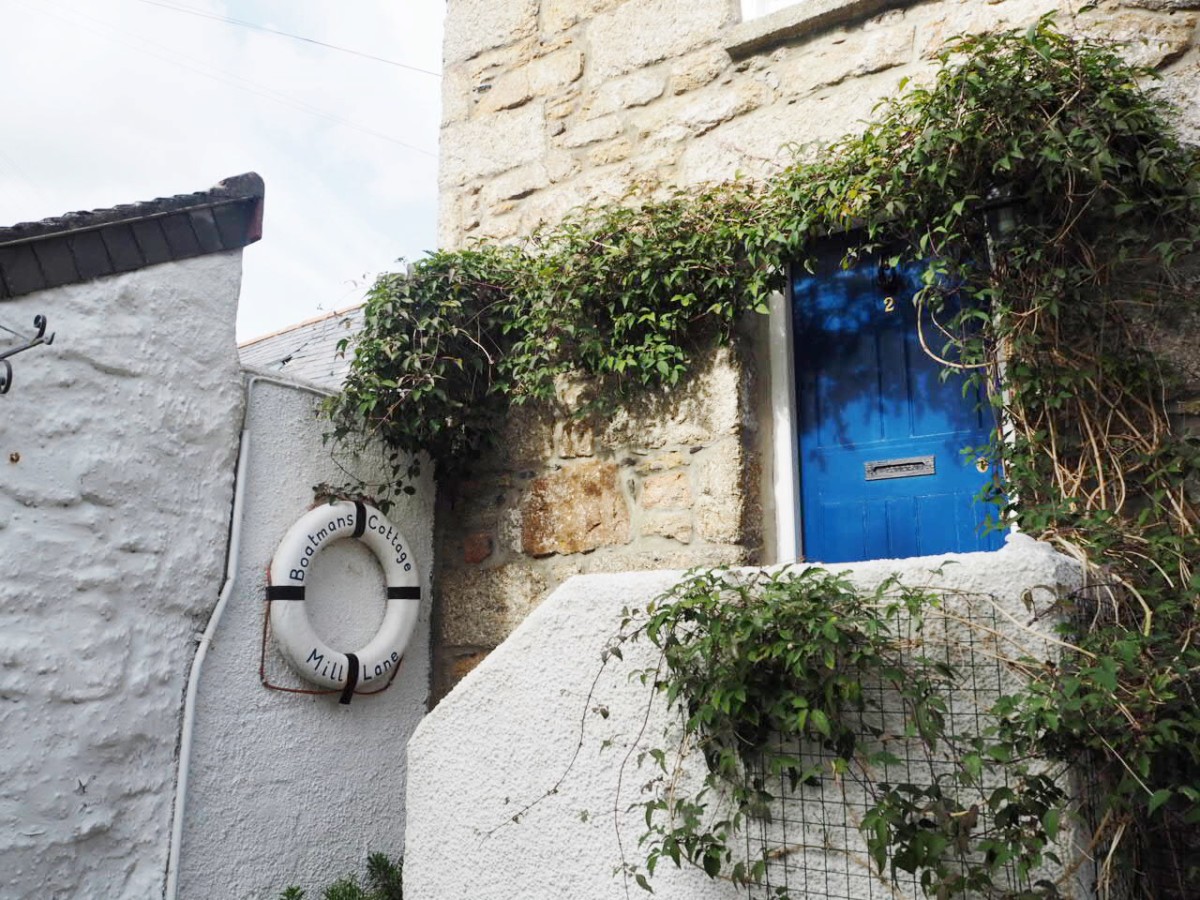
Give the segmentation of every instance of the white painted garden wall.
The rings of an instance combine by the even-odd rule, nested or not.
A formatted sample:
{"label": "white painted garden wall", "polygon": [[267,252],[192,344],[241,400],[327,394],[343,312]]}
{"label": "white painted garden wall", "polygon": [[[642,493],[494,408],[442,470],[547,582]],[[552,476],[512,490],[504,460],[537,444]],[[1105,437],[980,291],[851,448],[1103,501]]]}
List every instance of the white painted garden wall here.
{"label": "white painted garden wall", "polygon": [[[282,535],[312,503],[312,486],[321,482],[342,483],[346,477],[321,441],[322,425],[315,416],[320,397],[299,388],[260,380],[252,386],[247,408],[246,491],[242,513],[242,537],[233,590],[207,656],[200,681],[182,849],[179,897],[194,900],[217,898],[276,898],[288,884],[298,884],[316,898],[322,885],[360,868],[369,850],[400,857],[404,844],[405,745],[424,713],[429,681],[429,575],[432,559],[432,482],[427,474],[416,492],[388,513],[415,552],[422,574],[422,613],[401,670],[388,692],[339,705],[337,696],[309,696],[270,691],[259,685],[259,669],[266,569]],[[319,634],[335,649],[352,650],[367,643],[383,618],[383,573],[364,544],[343,539],[317,556],[306,589],[310,617]],[[272,682],[292,687],[312,687],[297,679],[269,644],[267,672]],[[349,469],[369,476],[368,464],[339,459]]]}
{"label": "white painted garden wall", "polygon": [[[183,701],[196,646],[223,589],[246,387],[234,336],[242,253],[235,249],[21,296],[0,303],[0,323],[32,332],[34,314],[46,314],[56,341],[13,357],[14,383],[0,409],[0,898],[162,898],[166,884],[179,761]],[[199,681],[178,878],[182,898],[274,898],[289,882],[316,888],[362,867],[368,849],[401,855],[404,830],[405,744],[425,710],[429,679],[427,598],[401,672],[387,693],[339,706],[336,699],[271,692],[261,686],[258,673],[265,569],[282,534],[313,501],[312,485],[346,480],[323,444],[312,391],[260,381],[249,392],[240,551],[232,591]],[[377,628],[384,604],[382,571],[365,547],[346,540],[320,554],[308,601],[318,633],[339,650],[360,647]],[[417,553],[426,599],[431,561],[433,483],[427,478],[393,515]],[[274,681],[304,688],[271,647],[267,667]]]}
{"label": "white painted garden wall", "polygon": [[[641,606],[681,577],[677,572],[577,576],[565,583],[438,705],[420,726],[409,746],[408,828],[405,879],[406,900],[537,900],[626,898],[622,880],[613,874],[621,859],[617,822],[629,862],[639,861],[637,841],[645,827],[639,810],[628,811],[654,773],[629,761],[620,785],[622,763],[641,734],[646,736],[637,747],[658,746],[671,720],[659,702],[643,728],[648,692],[630,673],[655,663],[649,642],[624,646],[625,661],[609,663],[588,700],[604,648],[617,631],[623,607]],[[907,583],[964,595],[990,595],[1002,611],[1000,632],[1033,654],[1054,653],[1029,625],[1032,616],[1020,599],[1027,588],[1043,596],[1079,586],[1079,571],[1072,562],[1028,538],[1015,536],[998,552],[845,565],[858,585],[873,586],[895,573]],[[667,862],[652,881],[659,900],[732,900],[746,895],[727,882],[712,882],[695,869],[674,870]],[[581,721],[585,723],[578,759],[555,793],[548,794],[569,764],[581,735]],[[607,706],[607,719],[588,712],[587,706]]]}
{"label": "white painted garden wall", "polygon": [[0,400],[0,777],[0,896],[8,898],[148,898],[161,894],[168,847],[180,705],[197,629],[217,599],[222,577],[243,396],[233,330],[242,264],[240,249],[27,295],[0,304],[0,321],[31,332],[34,314],[47,314],[56,341],[13,357],[14,385]]}

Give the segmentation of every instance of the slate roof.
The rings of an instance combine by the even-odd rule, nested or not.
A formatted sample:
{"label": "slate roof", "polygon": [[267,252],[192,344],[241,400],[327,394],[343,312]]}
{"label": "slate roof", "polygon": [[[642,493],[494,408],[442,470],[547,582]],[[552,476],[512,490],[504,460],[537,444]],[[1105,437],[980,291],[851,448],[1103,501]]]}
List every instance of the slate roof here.
{"label": "slate roof", "polygon": [[262,371],[274,372],[331,390],[339,390],[348,371],[353,352],[349,347],[345,358],[338,358],[336,349],[339,342],[347,336],[353,337],[362,329],[363,307],[359,305],[330,313],[295,325],[281,331],[248,341],[238,346],[242,366]]}
{"label": "slate roof", "polygon": [[99,277],[136,270],[162,263],[243,247],[261,238],[264,189],[262,178],[254,172],[227,178],[210,190],[86,212],[76,212],[40,221],[0,228],[0,300],[58,286],[82,282]]}

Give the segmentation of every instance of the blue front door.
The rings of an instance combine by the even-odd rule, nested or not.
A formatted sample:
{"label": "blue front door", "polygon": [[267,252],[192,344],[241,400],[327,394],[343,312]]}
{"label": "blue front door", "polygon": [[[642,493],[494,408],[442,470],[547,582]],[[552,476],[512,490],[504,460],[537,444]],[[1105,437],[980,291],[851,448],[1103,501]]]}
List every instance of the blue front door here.
{"label": "blue front door", "polygon": [[[876,259],[842,270],[842,248],[830,245],[813,274],[798,271],[791,286],[795,335],[803,543],[804,557],[811,561],[838,562],[994,549],[1004,542],[999,531],[984,533],[983,524],[992,507],[974,499],[993,475],[970,449],[988,444],[993,420],[974,389],[965,391],[961,377],[943,378],[943,368],[920,347],[913,296],[919,284],[919,268],[898,269],[892,281],[882,286]],[[946,341],[924,315],[926,342],[938,352]]]}

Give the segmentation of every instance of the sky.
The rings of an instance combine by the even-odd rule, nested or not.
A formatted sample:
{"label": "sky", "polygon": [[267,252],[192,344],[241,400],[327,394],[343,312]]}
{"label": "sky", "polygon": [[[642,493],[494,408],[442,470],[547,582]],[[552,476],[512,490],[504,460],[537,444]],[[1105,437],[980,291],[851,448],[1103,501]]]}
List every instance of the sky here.
{"label": "sky", "polygon": [[[5,85],[0,138],[0,226],[206,189],[228,176],[256,170],[266,182],[263,240],[246,248],[237,332],[242,341],[360,302],[374,277],[435,249],[437,152],[443,0],[0,0],[0,83]],[[310,40],[285,37],[262,29],[287,32]]]}

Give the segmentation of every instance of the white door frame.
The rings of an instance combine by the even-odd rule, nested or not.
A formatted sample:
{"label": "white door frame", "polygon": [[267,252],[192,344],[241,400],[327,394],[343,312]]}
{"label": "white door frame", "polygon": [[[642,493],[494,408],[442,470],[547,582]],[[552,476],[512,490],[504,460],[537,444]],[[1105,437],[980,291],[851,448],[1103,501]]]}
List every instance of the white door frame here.
{"label": "white door frame", "polygon": [[788,289],[771,295],[768,328],[769,389],[772,443],[772,507],[774,511],[775,563],[797,562],[801,557],[799,457],[795,382],[793,321],[790,298],[790,271],[788,272]]}

